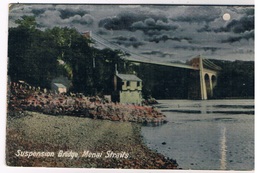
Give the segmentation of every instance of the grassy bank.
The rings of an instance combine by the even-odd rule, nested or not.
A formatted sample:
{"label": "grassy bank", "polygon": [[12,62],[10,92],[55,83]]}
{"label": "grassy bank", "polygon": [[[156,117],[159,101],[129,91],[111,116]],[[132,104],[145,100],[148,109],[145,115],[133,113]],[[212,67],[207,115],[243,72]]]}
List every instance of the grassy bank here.
{"label": "grassy bank", "polygon": [[[75,117],[71,116],[53,116],[32,112],[26,112],[27,115],[18,118],[10,117],[7,121],[7,140],[6,157],[7,165],[13,166],[62,167],[79,167],[89,168],[93,167],[98,168],[132,168],[141,169],[146,168],[151,169],[166,168],[170,169],[177,168],[177,163],[173,160],[167,159],[163,156],[155,152],[148,149],[142,142],[140,134],[141,127],[139,124],[127,122],[116,122],[104,120],[96,120],[88,118]],[[35,156],[28,157],[20,153],[24,151],[33,152],[54,152],[55,156],[51,157]],[[64,153],[78,153],[77,157],[71,157],[65,154],[59,155],[61,151]],[[94,157],[94,153],[101,153],[100,157]]]}

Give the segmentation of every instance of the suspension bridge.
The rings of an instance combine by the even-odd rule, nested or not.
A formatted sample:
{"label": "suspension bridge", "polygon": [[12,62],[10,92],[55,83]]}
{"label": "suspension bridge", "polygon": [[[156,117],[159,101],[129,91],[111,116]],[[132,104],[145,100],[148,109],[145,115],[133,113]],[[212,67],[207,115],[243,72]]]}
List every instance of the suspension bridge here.
{"label": "suspension bridge", "polygon": [[151,59],[147,57],[131,51],[130,50],[116,44],[104,38],[99,35],[92,32],[88,32],[83,34],[93,40],[96,47],[101,49],[102,48],[108,48],[114,50],[120,50],[130,56],[127,56],[123,57],[125,60],[130,62],[137,63],[141,63],[157,65],[172,67],[179,68],[183,68],[191,70],[191,74],[194,78],[194,83],[193,81],[190,87],[191,89],[188,94],[190,99],[200,99],[205,100],[209,98],[213,97],[213,90],[214,88],[217,84],[217,76],[221,68],[209,60],[205,58],[204,58],[199,55],[191,59],[188,63],[184,64],[184,63],[163,62],[151,60]]}

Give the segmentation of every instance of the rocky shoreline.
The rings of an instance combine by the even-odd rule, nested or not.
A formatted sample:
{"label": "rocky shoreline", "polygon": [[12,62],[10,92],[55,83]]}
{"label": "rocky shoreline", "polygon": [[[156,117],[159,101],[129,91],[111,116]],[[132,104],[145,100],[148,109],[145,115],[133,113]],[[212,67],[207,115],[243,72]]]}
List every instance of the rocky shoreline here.
{"label": "rocky shoreline", "polygon": [[[65,167],[88,168],[115,168],[138,169],[178,169],[178,165],[176,161],[165,157],[151,150],[143,143],[140,131],[142,123],[153,123],[157,125],[167,122],[165,117],[161,112],[150,106],[144,106],[138,105],[113,103],[98,97],[87,97],[81,94],[55,94],[38,88],[34,88],[15,83],[11,83],[8,87],[8,98],[6,152],[6,164],[10,166],[45,167]],[[75,156],[70,157],[72,152]]]}
{"label": "rocky shoreline", "polygon": [[[69,116],[52,116],[40,113],[25,111],[23,115],[11,116],[7,119],[6,161],[7,165],[12,166],[41,167],[65,167],[88,168],[107,168],[142,169],[178,169],[178,165],[176,161],[165,157],[147,148],[143,142],[140,133],[141,125],[136,123],[111,121],[105,120],[96,120],[88,118]],[[34,155],[30,156],[26,153],[39,153],[42,155]],[[53,157],[47,157],[46,155],[53,152]],[[101,153],[100,157],[93,154]]]}
{"label": "rocky shoreline", "polygon": [[142,123],[146,124],[148,123],[158,124],[167,123],[166,117],[158,110],[152,106],[145,106],[130,104],[123,104],[110,102],[104,99],[97,97],[87,97],[82,94],[55,94],[51,92],[46,91],[42,91],[39,89],[32,89],[27,86],[22,85],[17,83],[11,83],[9,87],[9,91],[8,110],[23,111],[25,110],[30,111],[39,112],[51,115],[66,115],[82,117],[86,117],[95,119],[99,119],[115,121],[122,121]]}

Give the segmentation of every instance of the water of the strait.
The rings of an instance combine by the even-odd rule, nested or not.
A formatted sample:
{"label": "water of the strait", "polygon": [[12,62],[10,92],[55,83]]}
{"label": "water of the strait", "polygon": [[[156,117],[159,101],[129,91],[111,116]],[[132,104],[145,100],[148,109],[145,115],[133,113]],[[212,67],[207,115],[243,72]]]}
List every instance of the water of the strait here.
{"label": "water of the strait", "polygon": [[184,169],[205,170],[254,170],[254,100],[212,100],[202,101],[180,100],[159,100],[159,104],[155,106],[166,115],[169,122],[166,124],[159,126],[142,126],[142,135],[148,147],[170,158],[177,160],[179,167]]}

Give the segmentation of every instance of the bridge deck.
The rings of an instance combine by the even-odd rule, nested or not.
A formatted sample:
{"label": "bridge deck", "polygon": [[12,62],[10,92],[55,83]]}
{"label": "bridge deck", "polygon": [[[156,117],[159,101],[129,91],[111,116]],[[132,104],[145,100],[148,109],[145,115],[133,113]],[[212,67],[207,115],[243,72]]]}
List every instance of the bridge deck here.
{"label": "bridge deck", "polygon": [[126,61],[140,63],[150,64],[157,65],[167,66],[172,67],[183,68],[195,70],[199,70],[199,69],[189,65],[176,63],[171,63],[161,62],[157,62],[146,60],[140,60],[128,58],[125,58]]}

